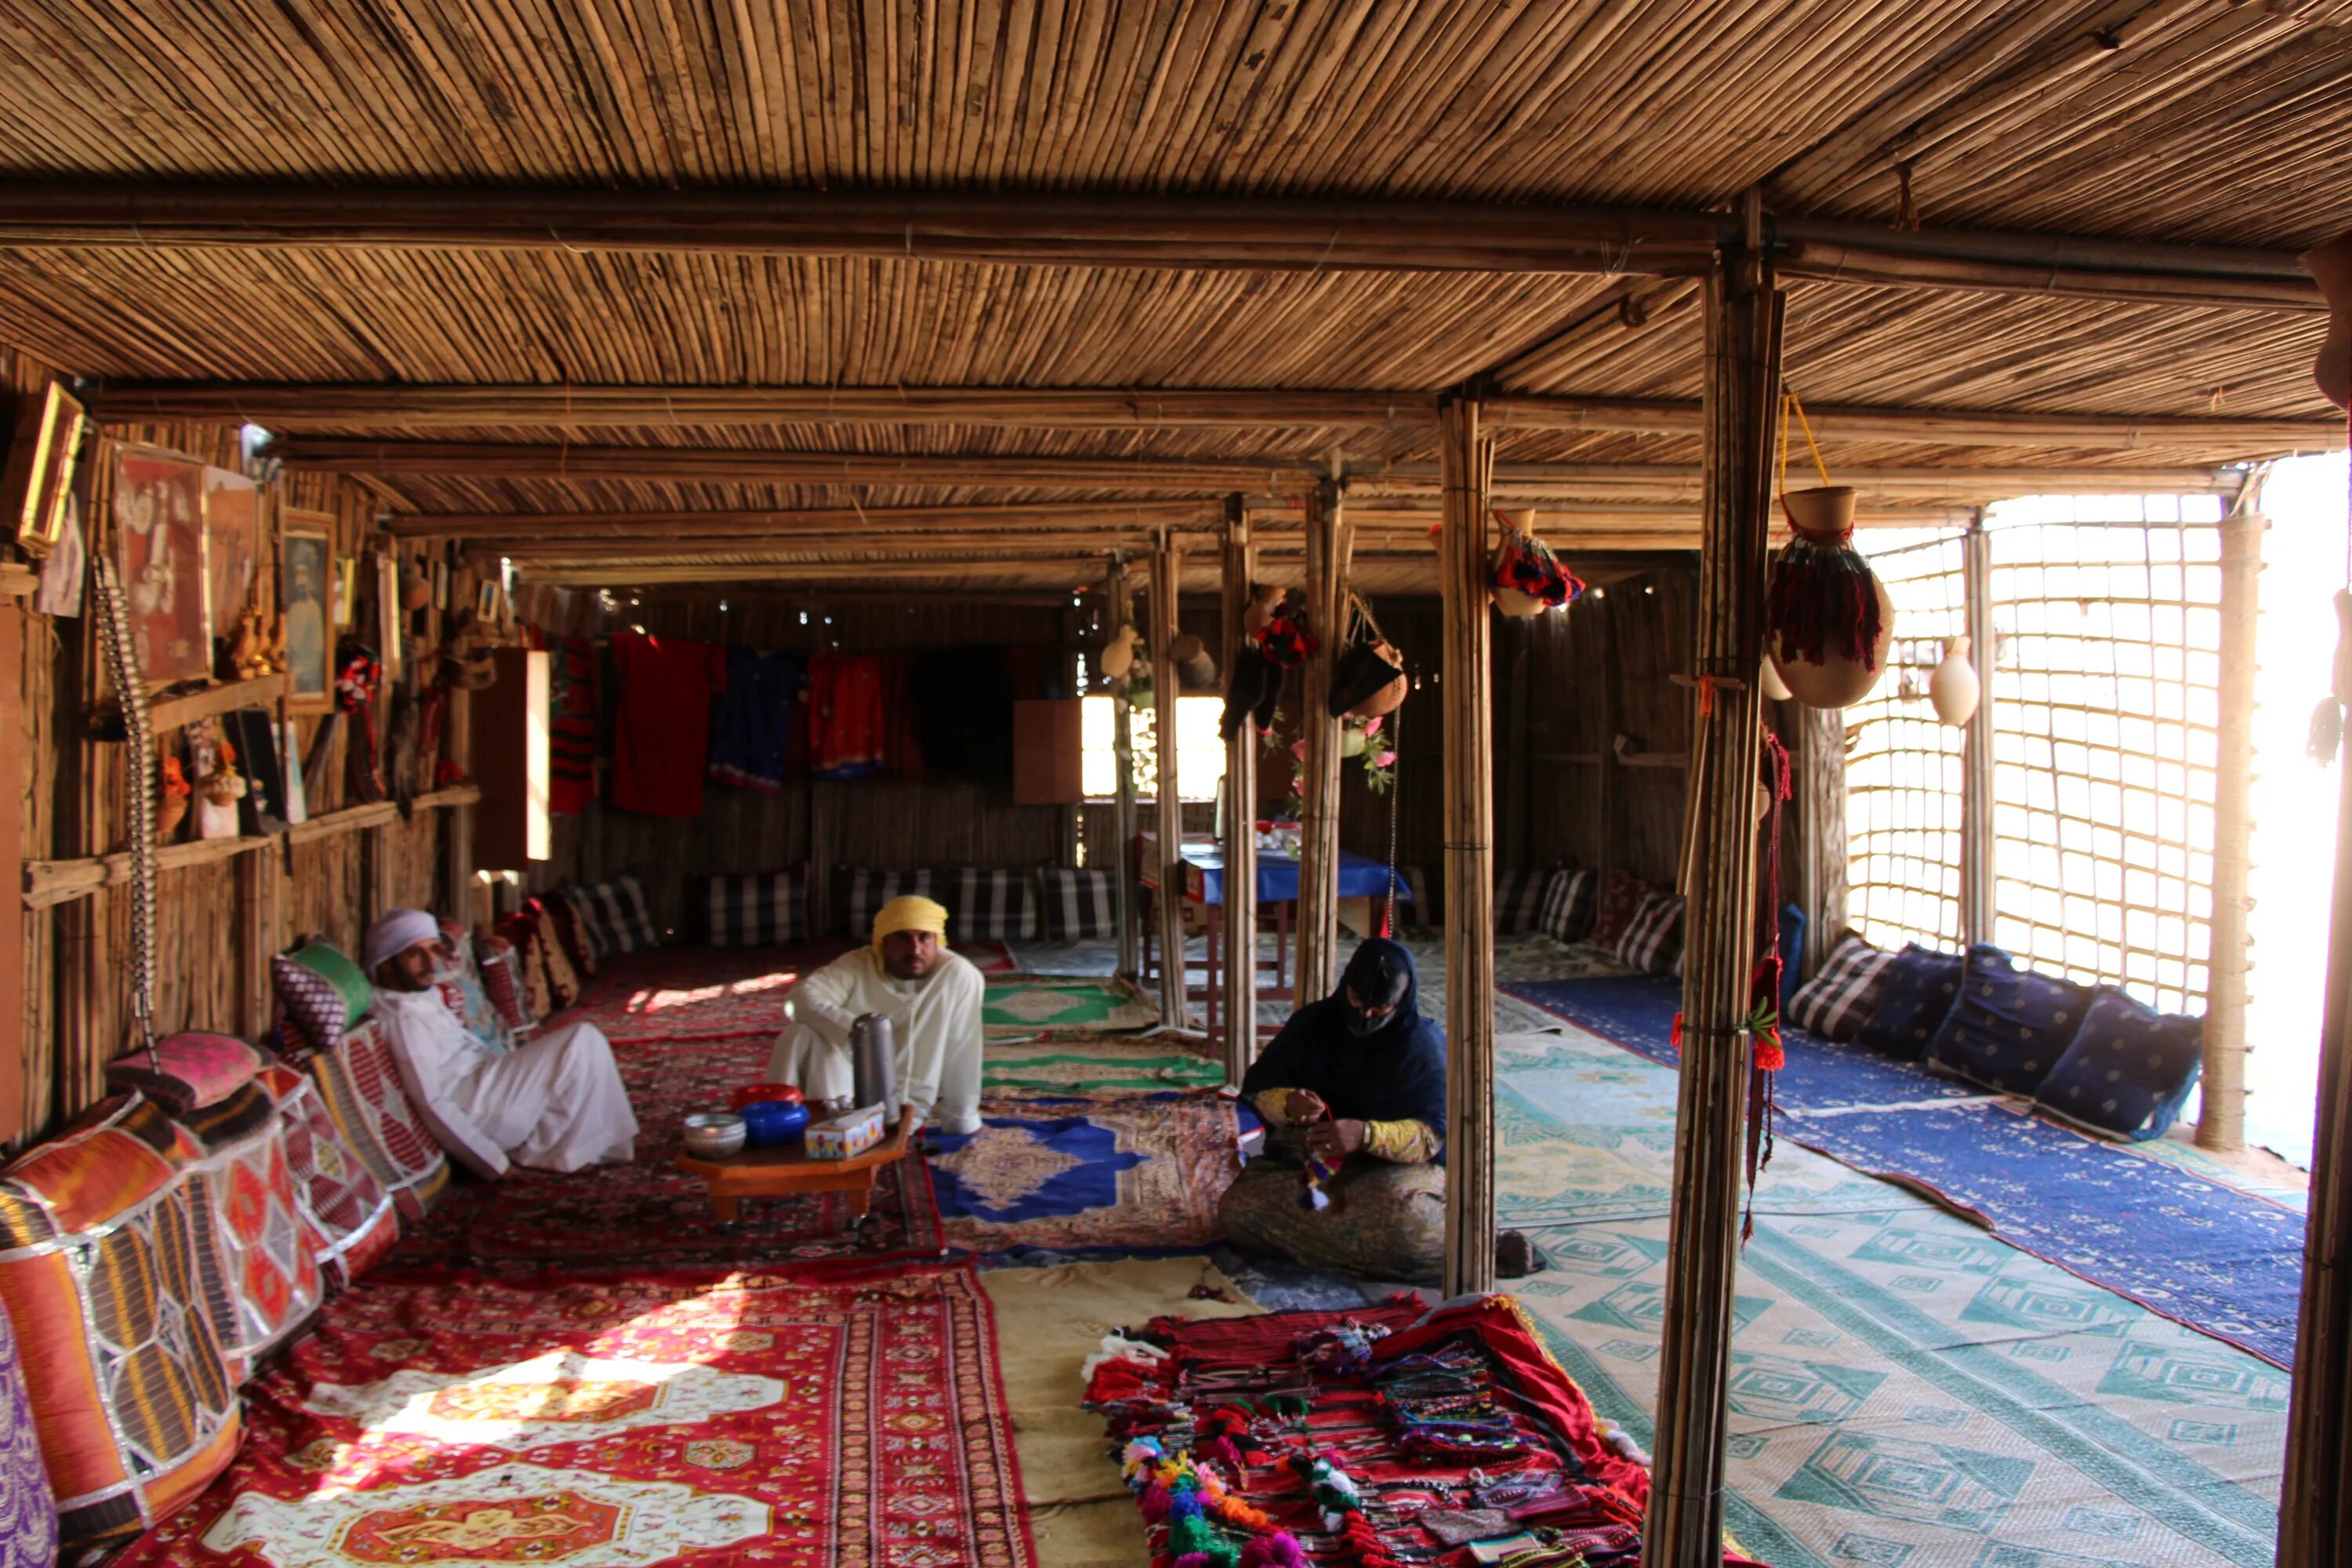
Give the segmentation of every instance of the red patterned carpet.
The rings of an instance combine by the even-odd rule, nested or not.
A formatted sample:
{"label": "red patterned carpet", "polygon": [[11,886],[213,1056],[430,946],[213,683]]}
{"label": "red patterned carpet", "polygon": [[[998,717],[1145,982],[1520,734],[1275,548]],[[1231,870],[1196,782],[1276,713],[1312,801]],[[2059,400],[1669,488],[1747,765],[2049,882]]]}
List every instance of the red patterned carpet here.
{"label": "red patterned carpet", "polygon": [[[578,1005],[558,1016],[556,1023],[592,1022],[615,1045],[630,1040],[699,1038],[758,1034],[772,1037],[782,1026],[782,1003],[793,981],[848,950],[850,943],[838,940],[779,948],[667,948],[614,957],[589,984]],[[1001,943],[982,942],[957,948],[985,973],[1009,972],[1013,966],[1008,951]]]}
{"label": "red patterned carpet", "polygon": [[1032,1568],[1038,1559],[1028,1529],[987,1300],[969,1266],[925,1265],[787,1279],[765,1275],[451,1289],[371,1282],[329,1306],[320,1330],[250,1392],[249,1437],[234,1466],[200,1498],[114,1560],[122,1568],[235,1563],[258,1568],[429,1568],[436,1564],[561,1563],[566,1568]]}
{"label": "red patterned carpet", "polygon": [[677,1042],[633,1041],[614,1051],[642,1128],[635,1163],[561,1174],[517,1167],[497,1184],[457,1179],[430,1217],[405,1231],[383,1270],[472,1268],[508,1278],[548,1271],[572,1276],[691,1268],[774,1268],[835,1261],[938,1258],[946,1247],[927,1167],[919,1157],[896,1162],[878,1177],[872,1209],[861,1234],[839,1195],[746,1201],[737,1226],[719,1225],[700,1181],[676,1169],[683,1117],[692,1110],[725,1108],[734,1087],[761,1079],[771,1043],[763,1037]]}

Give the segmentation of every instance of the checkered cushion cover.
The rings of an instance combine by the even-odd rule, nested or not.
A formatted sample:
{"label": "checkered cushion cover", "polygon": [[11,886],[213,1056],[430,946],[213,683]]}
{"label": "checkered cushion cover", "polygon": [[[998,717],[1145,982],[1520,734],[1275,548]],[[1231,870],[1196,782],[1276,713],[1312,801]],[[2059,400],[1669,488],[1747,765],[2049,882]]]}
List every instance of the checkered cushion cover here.
{"label": "checkered cushion cover", "polygon": [[1877,1005],[1885,973],[1896,955],[1849,931],[1817,974],[1799,988],[1787,1007],[1791,1025],[1832,1041],[1851,1042]]}
{"label": "checkered cushion cover", "polygon": [[593,941],[601,953],[625,953],[654,948],[660,944],[639,879],[626,874],[614,880],[573,889],[589,907]]}
{"label": "checkered cushion cover", "polygon": [[881,871],[860,868],[844,872],[845,896],[840,901],[845,931],[853,941],[865,942],[871,938],[874,921],[881,907],[895,897],[916,895],[936,898],[931,870]]}
{"label": "checkered cushion cover", "polygon": [[1598,880],[1591,871],[1580,869],[1562,869],[1553,873],[1547,885],[1537,927],[1545,934],[1563,942],[1580,940],[1593,924]]}
{"label": "checkered cushion cover", "polygon": [[1039,928],[1037,890],[1034,873],[1025,869],[961,868],[939,873],[950,915],[950,941],[1007,940],[1034,940]]}
{"label": "checkered cushion cover", "polygon": [[110,1089],[138,1091],[177,1116],[219,1102],[249,1081],[261,1066],[261,1054],[248,1042],[228,1036],[201,1032],[182,1032],[156,1041],[152,1060],[143,1048],[108,1064],[105,1074]]}
{"label": "checkered cushion cover", "polygon": [[1685,900],[1678,895],[1654,892],[1646,896],[1619,939],[1615,948],[1620,962],[1644,972],[1662,973],[1672,971],[1682,952],[1681,926]]}
{"label": "checkered cushion cover", "polygon": [[298,1049],[332,1050],[347,1030],[363,1017],[372,1000],[372,988],[355,963],[328,944],[313,942],[293,953],[274,955],[271,963],[273,988],[285,1023],[290,1026]]}
{"label": "checkered cushion cover", "polygon": [[1045,941],[1065,942],[1106,938],[1117,935],[1115,873],[1098,869],[1048,868],[1040,872],[1042,931]]}
{"label": "checkered cushion cover", "polygon": [[604,927],[600,906],[584,889],[575,886],[561,889],[554,897],[572,911],[577,936],[593,961],[599,961],[617,951]]}
{"label": "checkered cushion cover", "polygon": [[690,882],[688,897],[704,941],[712,947],[753,947],[783,945],[805,942],[810,939],[809,888],[805,871],[786,870],[751,874],[707,876]]}
{"label": "checkered cushion cover", "polygon": [[1498,934],[1539,931],[1544,897],[1552,874],[1549,870],[1512,870],[1496,875],[1495,888],[1495,919]]}

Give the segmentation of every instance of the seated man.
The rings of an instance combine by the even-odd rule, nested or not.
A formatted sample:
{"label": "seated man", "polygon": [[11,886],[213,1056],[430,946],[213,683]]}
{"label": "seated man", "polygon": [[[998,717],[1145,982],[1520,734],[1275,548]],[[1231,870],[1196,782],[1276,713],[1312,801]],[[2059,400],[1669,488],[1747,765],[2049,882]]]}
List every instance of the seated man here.
{"label": "seated man", "polygon": [[[1434,1281],[1442,1272],[1445,1221],[1443,1142],[1447,1121],[1446,1042],[1441,1025],[1418,1014],[1417,974],[1410,952],[1394,942],[1374,937],[1360,944],[1343,973],[1339,992],[1297,1011],[1245,1074],[1242,1091],[1269,1126],[1268,1150],[1238,1177],[1221,1202],[1220,1217],[1232,1242],[1245,1253],[1285,1255],[1310,1266],[1399,1281]],[[1526,1239],[1508,1232],[1496,1245],[1503,1273],[1515,1277],[1529,1270]],[[1309,1152],[1337,1173],[1321,1185],[1328,1206],[1315,1208],[1307,1194],[1303,1163]]]}
{"label": "seated man", "polygon": [[638,1126],[606,1038],[590,1024],[577,1024],[550,1031],[500,1055],[472,1037],[447,1005],[433,979],[443,936],[429,913],[396,908],[380,917],[367,933],[362,954],[376,989],[372,1008],[420,1113],[455,1157],[481,1175],[501,1175],[509,1163],[559,1172],[633,1160]]}
{"label": "seated man", "polygon": [[801,980],[787,1004],[788,1023],[772,1054],[769,1079],[798,1087],[811,1106],[849,1100],[855,1089],[855,1070],[848,1048],[851,1024],[860,1016],[873,1012],[889,1018],[895,1047],[893,1081],[899,1105],[885,1110],[894,1121],[901,1109],[912,1112],[918,1125],[934,1121],[947,1133],[978,1132],[985,981],[972,963],[946,948],[947,910],[926,897],[900,897],[887,901],[875,917],[871,946],[847,953]]}

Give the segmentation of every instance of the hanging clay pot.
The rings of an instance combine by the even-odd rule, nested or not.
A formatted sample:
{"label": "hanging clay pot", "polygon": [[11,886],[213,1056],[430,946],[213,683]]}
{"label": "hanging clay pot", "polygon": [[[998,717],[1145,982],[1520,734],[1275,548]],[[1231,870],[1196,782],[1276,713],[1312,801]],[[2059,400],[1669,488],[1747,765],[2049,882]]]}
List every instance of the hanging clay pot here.
{"label": "hanging clay pot", "polygon": [[1169,644],[1169,654],[1181,688],[1196,691],[1212,689],[1216,686],[1218,674],[1216,664],[1201,637],[1185,633],[1176,637]]}
{"label": "hanging clay pot", "polygon": [[403,560],[399,571],[399,601],[402,611],[411,613],[425,608],[432,602],[432,585],[425,574],[413,562]]}
{"label": "hanging clay pot", "polygon": [[1395,677],[1370,695],[1347,710],[1349,715],[1360,718],[1380,717],[1393,713],[1402,704],[1409,693],[1411,681],[1404,670],[1402,657],[1394,647],[1384,640],[1377,640],[1370,646],[1375,653],[1398,669]]}
{"label": "hanging clay pot", "polygon": [[1760,690],[1765,699],[1775,701],[1789,701],[1793,696],[1769,657],[1760,661]]}
{"label": "hanging clay pot", "polygon": [[1894,622],[1894,606],[1886,590],[1850,542],[1856,500],[1853,488],[1839,486],[1792,491],[1782,496],[1795,533],[1775,560],[1767,601],[1768,648],[1778,674],[1796,701],[1816,708],[1835,709],[1852,706],[1870,692],[1884,668]]}
{"label": "hanging clay pot", "polygon": [[2299,257],[2300,262],[2317,282],[2329,305],[2328,331],[2314,365],[2314,377],[2322,393],[2337,407],[2352,407],[2352,230],[2330,243]]}
{"label": "hanging clay pot", "polygon": [[1133,626],[1123,626],[1105,647],[1100,656],[1099,666],[1105,675],[1114,679],[1124,679],[1132,668],[1138,646],[1140,641],[1140,634]]}
{"label": "hanging clay pot", "polygon": [[[1539,597],[1498,584],[1490,591],[1497,609],[1507,616],[1528,617],[1540,615],[1550,607]],[[1499,515],[1511,531],[1533,538],[1537,509],[1517,509],[1500,511]],[[1510,545],[1507,540],[1496,551],[1493,564],[1498,570],[1503,566]]]}
{"label": "hanging clay pot", "polygon": [[1255,640],[1261,637],[1268,624],[1286,595],[1287,589],[1278,585],[1261,584],[1255,588],[1252,601],[1244,612],[1244,627],[1248,638]]}
{"label": "hanging clay pot", "polygon": [[1957,728],[1968,724],[1977,709],[1980,695],[1980,679],[1968,658],[1970,639],[1964,636],[1946,639],[1944,658],[1932,673],[1928,684],[1928,699],[1941,723]]}

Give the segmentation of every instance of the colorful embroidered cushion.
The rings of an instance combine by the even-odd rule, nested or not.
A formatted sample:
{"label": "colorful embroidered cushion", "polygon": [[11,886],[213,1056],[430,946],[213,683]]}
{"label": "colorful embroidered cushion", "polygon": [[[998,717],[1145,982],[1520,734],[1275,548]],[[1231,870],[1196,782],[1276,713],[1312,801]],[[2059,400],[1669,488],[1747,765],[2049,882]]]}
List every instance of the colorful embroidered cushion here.
{"label": "colorful embroidered cushion", "polygon": [[133,1096],[99,1107],[70,1132],[33,1151],[0,1174],[0,1298],[20,1342],[38,1349],[23,1366],[50,1490],[61,1500],[59,1531],[64,1554],[78,1561],[121,1545],[193,1498],[229,1463],[241,1438],[240,1405],[196,1274],[199,1188],[188,1176],[200,1153],[193,1141],[152,1103]]}
{"label": "colorful embroidered cushion", "polygon": [[2080,1030],[2094,994],[2088,988],[2015,967],[2008,953],[1991,944],[1980,943],[1969,948],[1958,996],[1930,1044],[1925,1058],[1931,1067],[2003,1092],[2032,1094],[2051,1073]]}
{"label": "colorful embroidered cushion", "polygon": [[545,926],[551,932],[575,973],[583,981],[596,973],[598,950],[584,931],[574,906],[567,898],[556,897],[534,902],[541,911]]}
{"label": "colorful embroidered cushion", "polygon": [[345,1144],[311,1079],[291,1068],[265,1068],[261,1080],[276,1102],[282,1143],[294,1186],[297,1211],[313,1237],[313,1249],[328,1284],[338,1289],[347,1287],[385,1253],[397,1238],[399,1221],[394,1202],[360,1157]]}
{"label": "colorful embroidered cushion", "polygon": [[342,1147],[357,1156],[406,1218],[421,1219],[446,1190],[450,1175],[442,1150],[422,1125],[401,1086],[378,1026],[371,1019],[347,1034],[338,1050],[315,1054],[299,1064],[326,1106]]}
{"label": "colorful embroidered cushion", "polygon": [[273,984],[279,1005],[301,1048],[331,1051],[345,1031],[366,1015],[373,992],[355,963],[328,944],[313,942],[293,953],[272,957]]}
{"label": "colorful embroidered cushion", "polygon": [[478,1176],[493,1180],[505,1174],[509,1165],[504,1151],[458,1108],[435,1100],[428,1081],[419,1070],[401,1035],[387,1029],[381,1034],[406,1099],[422,1126],[429,1131],[442,1149]]}
{"label": "colorful embroidered cushion", "polygon": [[1589,941],[1598,946],[1615,947],[1644,901],[1655,890],[1623,868],[1612,868],[1605,880]]}
{"label": "colorful embroidered cushion", "polygon": [[810,935],[808,881],[803,871],[785,870],[741,875],[715,875],[697,879],[688,895],[704,941],[713,947],[753,947],[783,945],[806,942]]}
{"label": "colorful embroidered cushion", "polygon": [[157,1041],[152,1058],[142,1049],[109,1064],[105,1072],[109,1087],[119,1091],[138,1091],[175,1116],[215,1104],[248,1082],[261,1066],[261,1055],[255,1047],[231,1036],[187,1031]]}
{"label": "colorful embroidered cushion", "polygon": [[54,1568],[58,1556],[58,1511],[44,1466],[36,1420],[22,1366],[23,1351],[4,1312],[0,1312],[0,1568]]}
{"label": "colorful embroidered cushion", "polygon": [[1898,952],[1879,976],[1877,1000],[1853,1037],[1854,1041],[1909,1060],[1925,1055],[1958,994],[1964,966],[1962,958],[1910,943]]}
{"label": "colorful embroidered cushion", "polygon": [[1562,869],[1553,873],[1547,883],[1536,929],[1561,942],[1579,941],[1591,928],[1596,915],[1597,879],[1590,870]]}
{"label": "colorful embroidered cushion", "polygon": [[1033,873],[1026,870],[962,868],[939,873],[950,915],[950,931],[956,941],[1034,940],[1038,932],[1037,901]]}
{"label": "colorful embroidered cushion", "polygon": [[1620,962],[1644,972],[1658,973],[1674,970],[1682,950],[1681,926],[1685,900],[1677,894],[1652,893],[1645,898],[1615,946]]}
{"label": "colorful embroidered cushion", "polygon": [[659,946],[661,938],[654,926],[640,884],[635,876],[625,877],[577,889],[593,909],[598,942],[607,952],[626,953]]}
{"label": "colorful embroidered cushion", "polygon": [[1879,1001],[1884,975],[1897,955],[1876,947],[1858,935],[1848,931],[1831,954],[1819,973],[1798,988],[1787,1009],[1790,1024],[1832,1041],[1852,1041]]}
{"label": "colorful embroidered cushion", "polygon": [[599,962],[618,951],[612,938],[604,929],[598,905],[583,888],[570,887],[560,890],[552,897],[571,909],[579,940],[589,950],[593,959]]}
{"label": "colorful embroidered cushion", "polygon": [[474,950],[486,994],[511,1037],[519,1040],[537,1028],[537,1017],[530,1009],[520,965],[512,942],[501,935],[484,935],[476,939]]}
{"label": "colorful embroidered cushion", "polygon": [[247,1083],[222,1106],[250,1102],[244,1114],[215,1120],[213,1136],[199,1136],[206,1153],[189,1172],[197,1244],[194,1262],[207,1312],[233,1382],[243,1382],[266,1354],[303,1322],[325,1298],[315,1233],[301,1221],[274,1100],[266,1087],[257,1081]]}
{"label": "colorful embroidered cushion", "polygon": [[2037,1108],[2102,1134],[2140,1142],[2160,1136],[2175,1122],[2201,1069],[2202,1016],[2159,1014],[2114,988],[2100,988],[2091,1002],[2077,1035],[2035,1092]]}
{"label": "colorful embroidered cushion", "polygon": [[1118,933],[1114,872],[1097,869],[1047,868],[1041,871],[1043,936],[1048,942],[1068,942],[1112,937]]}
{"label": "colorful embroidered cushion", "polygon": [[513,1048],[513,1032],[489,997],[476,954],[473,938],[454,921],[442,921],[447,958],[436,963],[434,980],[444,999],[477,1041],[491,1052],[501,1055]]}
{"label": "colorful embroidered cushion", "polygon": [[1513,870],[1497,874],[1495,880],[1494,912],[1497,933],[1511,933],[1538,931],[1545,895],[1553,873],[1549,870]]}
{"label": "colorful embroidered cushion", "polygon": [[[883,905],[895,897],[913,895],[934,896],[932,874],[929,869],[908,871],[880,871],[856,869],[845,872],[846,896],[840,903],[845,923],[845,930],[853,941],[863,942],[871,939],[874,918]],[[949,936],[951,943],[961,933],[951,921]]]}

